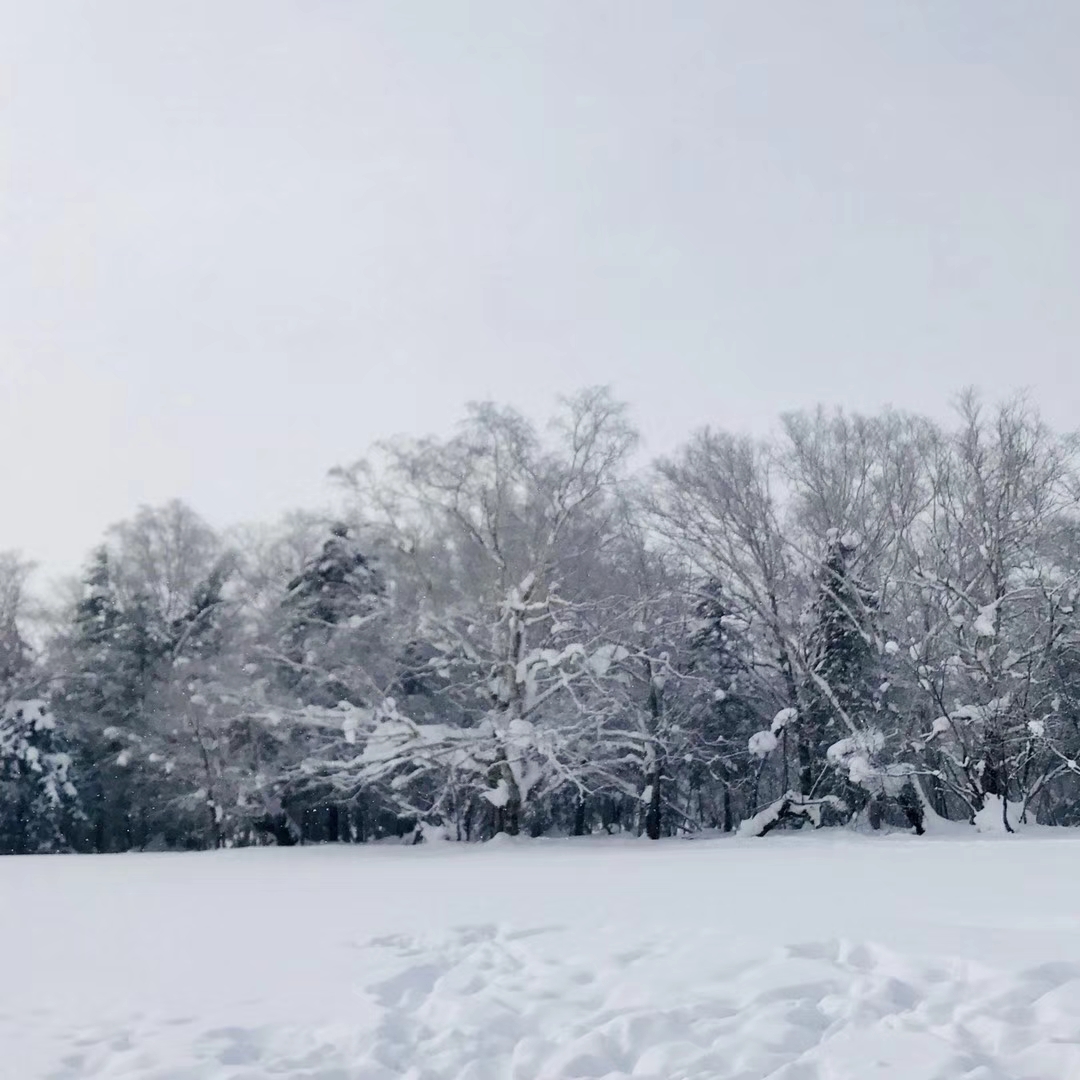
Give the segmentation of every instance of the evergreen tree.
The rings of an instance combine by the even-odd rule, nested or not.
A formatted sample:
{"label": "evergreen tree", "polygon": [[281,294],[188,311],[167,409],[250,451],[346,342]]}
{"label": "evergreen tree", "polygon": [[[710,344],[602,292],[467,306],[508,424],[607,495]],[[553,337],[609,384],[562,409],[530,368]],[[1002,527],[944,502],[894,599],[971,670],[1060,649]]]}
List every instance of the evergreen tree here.
{"label": "evergreen tree", "polygon": [[209,574],[196,586],[186,611],[171,622],[169,636],[169,651],[174,658],[181,656],[194,660],[209,660],[219,655],[226,642],[226,633],[224,623],[226,605],[224,590],[228,574],[228,565],[224,562],[220,562],[212,568]]}
{"label": "evergreen tree", "polygon": [[881,681],[871,623],[877,603],[873,594],[858,580],[851,565],[858,546],[857,538],[830,530],[826,551],[815,585],[815,593],[808,616],[807,652],[807,678],[803,689],[805,702],[798,727],[799,791],[803,796],[841,793],[860,802],[862,798],[828,767],[828,749],[842,738],[872,727],[875,713],[880,706],[878,691]]}
{"label": "evergreen tree", "polygon": [[134,731],[141,726],[141,706],[156,667],[167,651],[168,638],[145,595],[136,595],[124,604],[119,598],[111,572],[110,556],[104,547],[95,552],[85,580],[83,596],[76,607],[69,647],[76,662],[74,684],[68,696],[75,699],[84,715],[98,717],[105,727],[112,726]]}
{"label": "evergreen tree", "polygon": [[282,606],[284,621],[282,648],[285,661],[281,674],[285,687],[303,703],[330,707],[343,700],[360,705],[367,695],[354,677],[356,668],[364,665],[365,656],[357,654],[372,646],[371,625],[381,608],[386,593],[380,576],[345,524],[335,524],[320,553],[305,564],[300,573],[288,583]]}
{"label": "evergreen tree", "polygon": [[[756,776],[745,769],[745,748],[750,735],[761,725],[754,701],[757,690],[752,681],[751,647],[746,637],[746,621],[737,615],[720,582],[713,578],[699,586],[690,631],[688,668],[693,695],[691,714],[696,739],[690,782],[709,824],[731,832],[739,810],[754,810],[757,799]],[[720,789],[714,796],[710,779],[719,781]]]}
{"label": "evergreen tree", "polygon": [[[373,704],[390,685],[393,670],[392,647],[382,636],[387,593],[381,576],[346,524],[335,523],[321,549],[287,585],[281,608],[277,672],[279,684],[293,705],[330,709],[342,702],[360,706]],[[306,776],[279,785],[282,812],[263,824],[279,838],[284,837],[287,820],[297,822],[301,837],[317,840],[338,840],[347,832],[339,794]],[[288,756],[295,761],[318,755],[329,736],[322,726],[298,724],[293,730]]]}
{"label": "evergreen tree", "polygon": [[71,779],[71,756],[66,750],[55,719],[44,701],[11,699],[0,707],[0,854],[18,854],[62,850],[67,846],[65,838],[66,829],[77,812],[76,789]]}
{"label": "evergreen tree", "polygon": [[63,663],[67,670],[57,708],[78,737],[77,779],[84,796],[93,830],[88,842],[98,851],[124,850],[146,841],[150,827],[149,810],[156,800],[140,800],[136,794],[145,778],[138,775],[140,758],[134,751],[147,732],[145,704],[155,674],[167,650],[168,639],[146,598],[138,595],[122,605],[116,589],[106,548],[95,551],[85,579],[83,594],[76,607]]}
{"label": "evergreen tree", "polygon": [[46,701],[39,699],[41,679],[20,623],[24,604],[24,586],[31,567],[13,554],[0,554],[0,854],[63,850],[65,828],[77,813],[76,792],[69,775],[71,760],[62,735]]}
{"label": "evergreen tree", "polygon": [[246,651],[241,621],[235,605],[224,596],[232,559],[223,559],[213,566],[205,578],[194,586],[186,609],[169,626],[168,664],[163,666],[149,706],[152,730],[147,740],[148,757],[167,762],[179,830],[172,840],[187,846],[216,847],[250,832],[261,811],[259,792],[262,781],[257,764],[262,744],[258,732],[247,718],[245,706],[252,698],[249,674],[243,670]]}
{"label": "evergreen tree", "polygon": [[9,693],[8,688],[12,687],[32,664],[32,652],[15,618],[5,616],[0,624],[0,702]]}
{"label": "evergreen tree", "polygon": [[295,632],[309,632],[315,628],[330,629],[370,614],[374,606],[373,600],[382,594],[382,586],[371,562],[351,535],[348,525],[337,523],[332,526],[320,554],[306,564],[299,575],[288,583],[285,604],[292,616],[291,625]]}

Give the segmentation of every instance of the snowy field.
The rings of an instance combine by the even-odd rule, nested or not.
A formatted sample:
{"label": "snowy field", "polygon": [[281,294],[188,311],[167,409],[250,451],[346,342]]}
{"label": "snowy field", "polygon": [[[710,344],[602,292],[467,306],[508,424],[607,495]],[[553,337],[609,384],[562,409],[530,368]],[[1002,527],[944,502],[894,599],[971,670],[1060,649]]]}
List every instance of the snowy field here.
{"label": "snowy field", "polygon": [[6,1080],[109,1078],[152,1080],[494,1080],[498,1078],[775,1078],[779,1080],[1073,1080],[1080,1077],[1080,837],[1048,832],[1021,838],[864,838],[831,834],[652,844],[617,840],[495,842],[482,846],[268,849],[203,854],[11,858],[0,860],[0,1075]]}

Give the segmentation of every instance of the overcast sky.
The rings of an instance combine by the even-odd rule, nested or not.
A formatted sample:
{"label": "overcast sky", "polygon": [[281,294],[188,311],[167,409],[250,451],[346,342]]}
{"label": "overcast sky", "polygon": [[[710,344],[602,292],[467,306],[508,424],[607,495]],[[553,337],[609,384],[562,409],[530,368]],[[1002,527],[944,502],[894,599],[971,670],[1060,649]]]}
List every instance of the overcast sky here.
{"label": "overcast sky", "polygon": [[765,432],[781,411],[824,403],[869,410],[885,404],[942,415],[956,390],[977,383],[993,398],[1027,385],[1055,425],[1080,423],[1080,63],[1080,3],[1001,0],[923,3],[521,2],[62,2],[0,1],[0,548],[21,548],[51,572],[74,569],[107,526],[145,504],[181,496],[218,526],[324,501],[326,471],[391,433],[447,431],[467,400],[497,398],[542,416],[557,393],[606,382],[631,403],[652,452],[663,452],[704,423]]}

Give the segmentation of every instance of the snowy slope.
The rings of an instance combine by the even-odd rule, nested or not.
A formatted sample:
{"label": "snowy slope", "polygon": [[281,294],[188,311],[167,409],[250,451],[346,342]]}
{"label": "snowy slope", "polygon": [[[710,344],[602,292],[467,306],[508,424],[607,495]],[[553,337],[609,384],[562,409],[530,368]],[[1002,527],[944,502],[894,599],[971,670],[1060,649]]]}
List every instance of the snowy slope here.
{"label": "snowy slope", "polygon": [[1080,1076],[1080,840],[1065,832],[1006,838],[874,838],[819,833],[739,840],[658,843],[611,840],[497,842],[480,847],[268,849],[201,854],[0,859],[0,1076],[7,1080],[114,1078],[149,1080],[393,1080],[554,1080],[558,1078],[776,1078],[780,1080],[1071,1080]]}

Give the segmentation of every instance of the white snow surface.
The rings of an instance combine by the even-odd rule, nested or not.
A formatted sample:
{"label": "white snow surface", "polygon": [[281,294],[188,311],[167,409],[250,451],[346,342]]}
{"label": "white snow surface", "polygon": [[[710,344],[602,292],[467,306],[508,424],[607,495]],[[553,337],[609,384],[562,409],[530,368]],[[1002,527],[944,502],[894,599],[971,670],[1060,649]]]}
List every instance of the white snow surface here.
{"label": "white snow surface", "polygon": [[764,757],[776,749],[778,745],[778,738],[770,731],[758,731],[752,735],[748,741],[748,751],[756,757]]}
{"label": "white snow surface", "polygon": [[249,850],[210,854],[0,858],[0,1075],[6,1080],[275,1080],[626,1080],[1069,1080],[1080,1076],[1080,836],[1034,827],[1024,836],[982,836],[958,829],[942,838],[862,837],[849,833],[777,834],[758,840],[641,841],[613,839],[495,841],[491,843]]}

